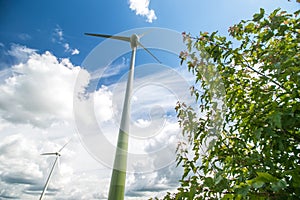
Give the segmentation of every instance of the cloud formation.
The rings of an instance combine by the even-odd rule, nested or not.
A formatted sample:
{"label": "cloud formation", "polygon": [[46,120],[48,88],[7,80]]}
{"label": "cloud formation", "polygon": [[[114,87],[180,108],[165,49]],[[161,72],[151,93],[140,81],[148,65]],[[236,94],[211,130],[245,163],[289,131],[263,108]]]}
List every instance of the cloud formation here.
{"label": "cloud formation", "polygon": [[40,185],[43,177],[43,173],[46,172],[46,162],[38,158],[39,154],[37,147],[40,145],[35,141],[27,139],[20,134],[15,134],[2,138],[0,145],[1,156],[0,157],[0,184],[1,186],[0,197],[7,198],[14,198],[19,199],[22,195],[22,198],[30,198],[26,194],[22,194],[22,191],[30,187]]}
{"label": "cloud formation", "polygon": [[[0,158],[0,183],[1,187],[0,194],[0,199],[38,199],[42,191],[55,157],[51,156],[41,156],[40,153],[47,152],[52,152],[58,150],[65,141],[61,139],[58,141],[46,141],[44,137],[40,134],[38,129],[33,129],[27,126],[19,125],[18,129],[22,128],[31,132],[30,139],[26,138],[23,133],[13,134],[2,138],[0,144],[1,155]],[[82,156],[80,152],[80,142],[73,140],[62,152],[62,156],[60,157],[60,161],[56,167],[47,190],[47,199],[57,199],[58,197],[61,199],[93,199],[96,197],[105,197],[107,190],[99,191],[99,187],[105,189],[109,179],[100,177],[98,174],[85,172],[83,173],[77,173],[73,170],[81,164],[75,159],[78,155]],[[85,157],[85,164],[91,162]],[[93,163],[93,167],[97,167],[97,163]],[[61,126],[60,128],[66,129],[66,127]]]}
{"label": "cloud formation", "polygon": [[27,48],[27,47],[22,45],[16,44],[13,43],[10,48],[6,53],[9,56],[13,57],[14,61],[18,64],[18,63],[27,61],[30,55],[31,55],[37,51],[36,49]]}
{"label": "cloud formation", "polygon": [[[73,107],[73,97],[74,87],[78,73],[82,69],[78,66],[74,66],[68,59],[58,59],[49,52],[38,54],[34,51],[25,47],[19,47],[14,51],[15,56],[23,61],[25,60],[24,55],[28,56],[28,60],[12,67],[14,75],[6,79],[4,84],[0,85],[0,91],[1,95],[0,100],[0,114],[1,118],[12,123],[29,123],[37,127],[48,127],[55,122],[60,122],[63,120],[71,120],[73,115],[72,113]],[[88,73],[86,77],[86,82],[83,82],[81,86],[85,87],[89,80]]]}
{"label": "cloud formation", "polygon": [[[0,190],[0,198],[27,199],[37,199],[40,194],[49,171],[49,167],[53,164],[53,157],[42,157],[39,153],[56,151],[65,143],[67,138],[74,137],[73,105],[75,81],[80,89],[84,91],[91,78],[87,71],[78,66],[74,66],[69,59],[59,59],[49,52],[40,53],[24,46],[15,45],[10,54],[21,62],[11,67],[12,73],[10,77],[4,76],[0,86],[0,186],[5,189]],[[176,97],[171,92],[156,84],[158,79],[164,80],[163,85],[170,89],[175,88],[175,80],[170,71],[164,72],[160,69],[160,74],[152,73],[150,77],[140,75],[147,66],[137,68],[135,82],[137,87],[134,94],[132,123],[138,125],[140,134],[134,135],[130,138],[129,153],[142,155],[145,159],[133,166],[137,171],[142,172],[149,164],[155,169],[160,169],[152,172],[142,173],[128,172],[126,195],[126,199],[140,199],[155,196],[177,186],[177,180],[180,175],[180,169],[176,169],[174,164],[163,167],[162,163],[173,155],[175,160],[176,135],[180,130],[172,112]],[[77,135],[77,140],[73,140],[63,151],[60,170],[56,170],[49,186],[49,192],[53,195],[46,198],[51,199],[107,199],[107,195],[111,170],[95,161],[84,149]],[[125,83],[120,80],[122,86],[116,88],[112,85],[102,86],[96,90],[89,93],[82,99],[86,104],[92,101],[93,113],[80,112],[80,116],[86,120],[91,116],[95,115],[99,124],[104,130],[106,136],[115,146],[118,132],[118,122],[116,108],[116,101],[122,101]],[[157,134],[145,136],[141,130],[152,129],[151,124],[155,124],[161,117],[160,111],[164,111],[166,121]],[[169,148],[171,153],[167,155],[163,152],[161,156],[151,155],[154,151]],[[185,96],[181,93],[187,89],[172,91],[179,96]],[[117,71],[129,63],[123,59]],[[105,153],[111,157],[112,153],[105,149]],[[157,109],[157,105],[163,106],[164,110]],[[109,71],[109,75],[117,73]],[[78,73],[82,75],[79,81]],[[144,80],[151,85],[144,84]],[[180,80],[176,79],[176,84]]]}
{"label": "cloud formation", "polygon": [[134,11],[135,11],[136,15],[139,15],[144,16],[148,19],[146,21],[150,23],[152,23],[154,19],[155,21],[157,18],[153,9],[149,9],[149,6],[150,0],[129,0],[129,8]]}
{"label": "cloud formation", "polygon": [[80,53],[80,51],[76,48],[71,48],[69,43],[67,43],[64,37],[64,35],[63,31],[61,27],[57,25],[57,26],[54,30],[52,40],[52,42],[60,44],[65,50],[65,52],[71,53],[71,55],[76,55]]}

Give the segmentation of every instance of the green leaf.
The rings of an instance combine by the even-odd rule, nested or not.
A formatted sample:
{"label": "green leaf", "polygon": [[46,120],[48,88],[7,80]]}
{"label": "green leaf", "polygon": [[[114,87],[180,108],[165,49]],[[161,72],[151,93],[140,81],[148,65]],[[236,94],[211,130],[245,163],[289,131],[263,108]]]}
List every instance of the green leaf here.
{"label": "green leaf", "polygon": [[246,196],[250,188],[250,186],[248,185],[243,185],[235,189],[235,191],[238,195],[239,194],[243,196]]}
{"label": "green leaf", "polygon": [[272,184],[272,187],[271,185],[272,190],[276,192],[281,190],[287,187],[287,184],[285,180],[280,180],[277,182]]}
{"label": "green leaf", "polygon": [[260,128],[256,130],[255,129],[254,135],[256,140],[259,140],[261,137],[262,129]]}
{"label": "green leaf", "polygon": [[236,199],[234,194],[227,194],[223,196],[222,199],[223,200],[235,200]]}
{"label": "green leaf", "polygon": [[220,174],[216,176],[215,180],[215,184],[219,184],[223,179],[222,175]]}
{"label": "green leaf", "polygon": [[273,123],[275,126],[276,127],[281,129],[282,128],[281,117],[282,113],[278,112],[277,112],[273,114],[271,118],[273,122]]}
{"label": "green leaf", "polygon": [[270,38],[274,36],[274,32],[270,30],[268,32],[264,34],[262,38],[262,42],[268,41]]}
{"label": "green leaf", "polygon": [[253,17],[253,21],[256,22],[263,18],[265,12],[263,8],[260,8],[260,13],[254,14]]}
{"label": "green leaf", "polygon": [[209,177],[206,177],[204,180],[204,186],[208,187],[212,187],[214,185],[214,181],[213,178]]}
{"label": "green leaf", "polygon": [[264,186],[265,182],[261,181],[257,180],[259,181],[254,181],[252,184],[253,187],[256,188],[260,188]]}
{"label": "green leaf", "polygon": [[265,182],[274,182],[278,181],[278,178],[275,177],[266,172],[257,172],[257,180]]}

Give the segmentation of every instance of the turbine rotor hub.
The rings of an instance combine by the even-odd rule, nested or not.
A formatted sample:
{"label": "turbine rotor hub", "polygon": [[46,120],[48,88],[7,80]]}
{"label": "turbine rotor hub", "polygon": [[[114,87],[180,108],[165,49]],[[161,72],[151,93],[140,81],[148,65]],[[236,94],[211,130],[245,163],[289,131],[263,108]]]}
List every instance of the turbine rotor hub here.
{"label": "turbine rotor hub", "polygon": [[130,42],[131,46],[132,49],[137,48],[137,47],[139,43],[139,36],[136,34],[132,34],[130,38]]}

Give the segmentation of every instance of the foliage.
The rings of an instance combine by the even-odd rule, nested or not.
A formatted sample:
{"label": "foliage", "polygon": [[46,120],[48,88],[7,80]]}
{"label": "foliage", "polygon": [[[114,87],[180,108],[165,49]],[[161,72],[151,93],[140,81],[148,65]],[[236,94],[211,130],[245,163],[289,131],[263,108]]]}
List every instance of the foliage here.
{"label": "foliage", "polygon": [[183,34],[188,48],[187,52],[182,52],[181,56],[182,62],[186,62],[190,71],[194,73],[197,79],[196,84],[191,90],[199,105],[200,116],[190,107],[180,102],[176,107],[180,124],[183,128],[183,134],[189,138],[187,143],[180,143],[178,149],[178,164],[183,166],[184,170],[180,186],[175,194],[168,193],[163,199],[295,199],[300,198],[300,56],[300,23],[298,15],[300,11],[291,14],[277,9],[267,16],[262,8],[251,20],[243,21],[229,28],[229,34],[232,38],[231,42],[225,37],[218,36],[216,31],[210,34],[201,32],[199,37],[193,37],[188,34]]}

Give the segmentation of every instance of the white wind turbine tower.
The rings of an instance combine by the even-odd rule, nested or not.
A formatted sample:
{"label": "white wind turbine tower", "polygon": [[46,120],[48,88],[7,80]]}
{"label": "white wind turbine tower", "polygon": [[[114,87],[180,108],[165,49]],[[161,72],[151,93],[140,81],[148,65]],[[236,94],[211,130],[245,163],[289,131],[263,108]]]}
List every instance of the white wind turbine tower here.
{"label": "white wind turbine tower", "polygon": [[129,42],[131,46],[132,51],[131,58],[130,70],[128,76],[127,85],[126,89],[120,126],[115,157],[113,170],[110,185],[108,200],[124,200],[125,185],[126,177],[127,159],[128,141],[129,130],[130,114],[130,99],[132,92],[134,74],[135,58],[137,47],[140,46],[145,50],[157,61],[161,63],[150,51],[141,44],[139,40],[142,35],[140,37],[136,34],[131,35],[131,37],[109,35],[101,34],[85,33],[86,35],[114,39]]}
{"label": "white wind turbine tower", "polygon": [[43,153],[40,155],[55,155],[56,157],[51,169],[51,170],[46,182],[41,195],[39,199],[40,200],[42,200],[44,196],[46,191],[49,184],[49,182],[52,176],[53,172],[58,160],[61,155],[61,153],[60,153],[66,146],[69,142],[68,142],[64,145],[63,145],[61,149],[58,150],[60,151],[47,153]]}

